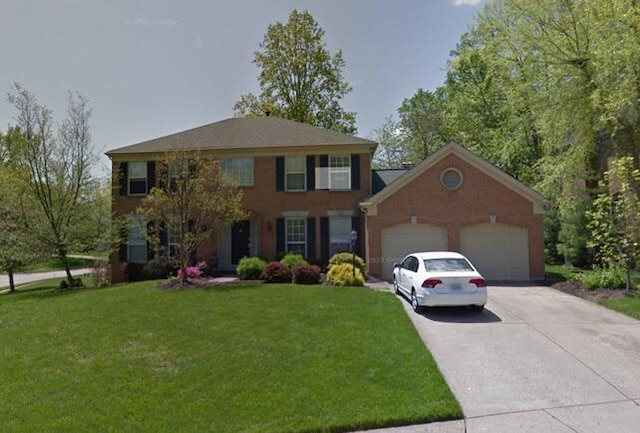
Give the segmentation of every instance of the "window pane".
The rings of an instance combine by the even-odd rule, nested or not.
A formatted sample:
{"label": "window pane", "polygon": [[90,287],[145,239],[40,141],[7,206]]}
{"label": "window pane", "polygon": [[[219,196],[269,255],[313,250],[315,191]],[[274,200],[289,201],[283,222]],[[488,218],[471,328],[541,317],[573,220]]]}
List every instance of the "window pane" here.
{"label": "window pane", "polygon": [[287,184],[286,185],[287,190],[305,190],[305,174],[287,174],[286,179]]}
{"label": "window pane", "polygon": [[286,237],[287,251],[297,253],[306,256],[306,218],[286,218]]}
{"label": "window pane", "polygon": [[138,179],[142,178],[146,179],[147,175],[147,162],[130,162],[128,170],[129,171],[128,175],[130,179]]}
{"label": "window pane", "polygon": [[143,263],[147,261],[147,248],[146,244],[144,245],[129,245],[128,249],[129,253],[128,261],[136,263]]}
{"label": "window pane", "polygon": [[329,167],[334,168],[346,168],[350,167],[350,156],[348,155],[330,155],[329,163]]}
{"label": "window pane", "polygon": [[289,252],[299,254],[303,256],[306,256],[306,246],[303,242],[302,244],[287,244],[287,252]]}
{"label": "window pane", "polygon": [[305,156],[286,156],[285,159],[285,169],[287,173],[292,172],[305,172]]}
{"label": "window pane", "polygon": [[140,180],[138,180],[130,179],[129,186],[129,193],[132,194],[146,194],[147,190],[147,184],[146,179]]}
{"label": "window pane", "polygon": [[221,168],[223,172],[234,179],[241,186],[253,186],[254,182],[253,175],[254,158],[250,157],[244,158],[226,158],[221,160]]}
{"label": "window pane", "polygon": [[330,189],[350,189],[350,182],[351,176],[349,171],[342,171],[344,169],[340,169],[341,171],[330,171]]}
{"label": "window pane", "polygon": [[462,259],[450,258],[452,259],[432,259],[424,260],[425,268],[428,271],[448,272],[465,271],[472,271],[473,269],[466,260]]}

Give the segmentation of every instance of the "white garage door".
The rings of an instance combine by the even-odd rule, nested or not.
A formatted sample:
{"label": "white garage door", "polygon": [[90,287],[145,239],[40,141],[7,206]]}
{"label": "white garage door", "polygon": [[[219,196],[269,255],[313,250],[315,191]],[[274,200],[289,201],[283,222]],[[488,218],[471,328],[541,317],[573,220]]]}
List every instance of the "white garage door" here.
{"label": "white garage door", "polygon": [[382,230],[381,246],[382,252],[382,265],[383,279],[392,279],[393,263],[401,261],[403,257],[412,252],[435,251],[444,251],[448,249],[447,240],[447,233],[446,229],[434,226],[419,224],[405,224],[387,228]]}
{"label": "white garage door", "polygon": [[482,275],[488,280],[501,281],[525,281],[529,279],[528,230],[524,228],[500,224],[483,224],[464,228],[460,231],[460,242],[461,252],[468,257]]}

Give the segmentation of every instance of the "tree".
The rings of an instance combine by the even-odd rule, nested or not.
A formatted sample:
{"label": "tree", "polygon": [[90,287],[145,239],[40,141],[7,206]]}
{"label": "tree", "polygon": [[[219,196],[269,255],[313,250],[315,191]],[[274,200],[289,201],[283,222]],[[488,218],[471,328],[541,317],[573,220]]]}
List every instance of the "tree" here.
{"label": "tree", "polygon": [[441,89],[431,92],[419,88],[415,95],[408,99],[404,99],[398,110],[400,120],[399,124],[406,136],[407,151],[410,162],[417,164],[446,143],[448,139],[444,130],[444,95]]}
{"label": "tree", "polygon": [[597,260],[606,267],[623,267],[626,271],[627,276],[626,289],[630,290],[630,271],[640,255],[640,221],[638,217],[640,213],[640,170],[633,167],[633,157],[623,157],[613,161],[611,169],[605,173],[605,178],[600,184],[602,191],[594,201],[594,206],[587,214],[590,235],[588,246],[595,249],[595,255]]}
{"label": "tree", "polygon": [[29,226],[29,213],[24,207],[25,203],[20,198],[22,194],[14,180],[15,172],[5,165],[0,163],[0,268],[8,273],[10,293],[15,291],[14,275],[16,268],[30,263],[40,256],[42,250]]}
{"label": "tree", "polygon": [[293,9],[286,24],[278,22],[269,26],[259,50],[255,52],[253,62],[260,70],[258,80],[261,91],[259,96],[251,94],[242,95],[240,100],[234,106],[235,116],[264,116],[266,112],[284,118],[350,134],[356,134],[355,113],[345,111],[340,104],[342,99],[351,91],[350,85],[345,81],[342,71],[345,65],[341,50],[332,55],[328,50],[324,42],[324,31],[307,10],[300,12]]}
{"label": "tree", "polygon": [[404,162],[408,162],[408,158],[405,141],[405,135],[399,124],[390,116],[385,119],[385,121],[382,126],[374,131],[375,140],[379,143],[373,158],[373,167],[379,169],[383,169],[400,168]]}
{"label": "tree", "polygon": [[16,125],[21,135],[12,150],[14,162],[21,167],[20,173],[25,173],[20,178],[33,203],[33,222],[31,228],[38,240],[59,257],[65,269],[68,283],[71,288],[75,285],[69,266],[67,255],[80,234],[77,228],[80,217],[78,210],[83,199],[91,195],[92,179],[90,168],[94,160],[89,123],[91,115],[86,98],[78,94],[69,94],[66,120],[62,122],[55,136],[53,132],[53,123],[51,111],[39,103],[34,95],[16,83],[12,92],[9,96],[9,101],[16,109]]}
{"label": "tree", "polygon": [[187,269],[199,245],[208,239],[217,228],[227,226],[247,217],[247,212],[242,208],[243,192],[235,181],[221,171],[218,161],[202,157],[198,152],[180,149],[168,154],[164,164],[160,164],[158,172],[161,179],[168,179],[169,183],[162,188],[152,188],[150,194],[145,197],[138,212],[144,215],[148,221],[153,221],[158,229],[154,231],[153,236],[157,251],[161,253],[160,233],[169,233],[177,245],[175,256],[179,263],[183,284],[187,283]]}

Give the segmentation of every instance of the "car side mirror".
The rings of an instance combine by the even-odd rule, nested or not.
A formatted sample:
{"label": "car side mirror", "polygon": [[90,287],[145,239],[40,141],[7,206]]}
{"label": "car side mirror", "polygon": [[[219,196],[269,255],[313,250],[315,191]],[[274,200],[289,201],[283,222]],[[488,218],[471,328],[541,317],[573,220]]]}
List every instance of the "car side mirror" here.
{"label": "car side mirror", "polygon": [[400,267],[400,263],[394,263],[393,266],[394,270],[396,268],[398,268]]}

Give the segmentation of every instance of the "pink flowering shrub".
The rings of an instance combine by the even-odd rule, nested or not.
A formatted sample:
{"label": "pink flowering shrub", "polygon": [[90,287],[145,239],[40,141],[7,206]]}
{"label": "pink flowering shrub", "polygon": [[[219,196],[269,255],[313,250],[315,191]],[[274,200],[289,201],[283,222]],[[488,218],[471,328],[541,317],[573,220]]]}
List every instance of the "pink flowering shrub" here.
{"label": "pink flowering shrub", "polygon": [[[187,278],[197,278],[202,277],[204,273],[202,269],[200,267],[196,266],[190,266],[185,269],[185,270]],[[179,269],[178,272],[178,278],[183,278],[184,274],[183,273],[183,269]]]}

